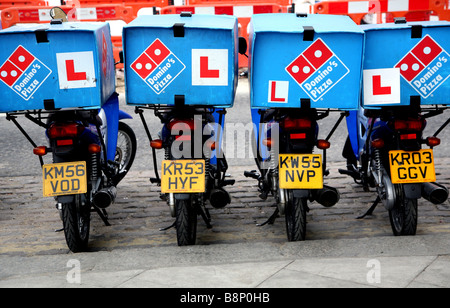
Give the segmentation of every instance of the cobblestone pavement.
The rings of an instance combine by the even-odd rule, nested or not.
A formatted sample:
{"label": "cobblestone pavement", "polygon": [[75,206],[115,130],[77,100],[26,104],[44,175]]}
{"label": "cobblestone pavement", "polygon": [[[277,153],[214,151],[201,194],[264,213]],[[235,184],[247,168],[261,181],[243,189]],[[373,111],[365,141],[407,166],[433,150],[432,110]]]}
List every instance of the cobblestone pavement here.
{"label": "cobblestone pavement", "polygon": [[[176,236],[174,227],[164,232],[158,230],[173,223],[168,206],[159,197],[159,188],[148,181],[154,175],[151,170],[132,170],[119,186],[116,202],[108,210],[111,226],[105,226],[96,214],[92,213],[91,233],[89,246],[92,251],[109,251],[119,249],[176,245]],[[40,175],[32,176],[0,177],[0,255],[21,256],[64,254],[68,253],[63,232],[54,232],[63,227],[58,212],[55,208],[53,199],[42,197],[42,185]],[[224,209],[214,209],[209,207],[212,218],[213,229],[207,229],[200,217],[197,234],[197,245],[266,242],[282,243],[286,241],[284,217],[279,217],[273,225],[259,227],[255,224],[264,222],[273,212],[275,208],[274,198],[269,197],[265,202],[258,197],[256,181],[243,177],[243,171],[254,169],[254,166],[231,166],[229,172],[236,181],[235,185],[229,188],[233,202]],[[372,204],[376,196],[374,191],[366,192],[349,177],[338,174],[338,169],[344,167],[343,163],[331,162],[329,166],[330,174],[324,183],[339,189],[341,196],[340,202],[332,208],[325,208],[316,203],[310,204],[310,211],[307,216],[307,241],[336,238],[349,239],[392,235],[387,211],[381,205],[375,210],[374,215],[361,220],[355,218],[360,215]],[[419,217],[417,234],[421,235],[450,233],[450,201],[436,206],[425,200],[419,199]],[[436,159],[437,181],[450,188],[450,159],[446,158]]]}

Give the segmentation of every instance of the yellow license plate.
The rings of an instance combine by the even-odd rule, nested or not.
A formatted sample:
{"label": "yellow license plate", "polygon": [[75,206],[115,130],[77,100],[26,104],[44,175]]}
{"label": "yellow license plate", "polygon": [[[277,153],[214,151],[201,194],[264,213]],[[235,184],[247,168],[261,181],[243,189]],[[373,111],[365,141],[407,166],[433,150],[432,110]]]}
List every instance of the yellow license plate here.
{"label": "yellow license plate", "polygon": [[163,193],[201,193],[205,192],[205,160],[162,160],[161,191]]}
{"label": "yellow license plate", "polygon": [[44,197],[87,193],[86,161],[80,161],[78,162],[73,162],[49,164],[43,165],[43,193]]}
{"label": "yellow license plate", "polygon": [[433,154],[433,150],[429,149],[424,149],[424,150],[408,152],[399,150],[397,151],[390,151],[389,155],[392,183],[396,184],[409,183],[417,183],[432,182],[436,181],[434,161]]}
{"label": "yellow license plate", "polygon": [[323,181],[322,158],[320,154],[279,154],[279,186],[283,189],[323,189]]}

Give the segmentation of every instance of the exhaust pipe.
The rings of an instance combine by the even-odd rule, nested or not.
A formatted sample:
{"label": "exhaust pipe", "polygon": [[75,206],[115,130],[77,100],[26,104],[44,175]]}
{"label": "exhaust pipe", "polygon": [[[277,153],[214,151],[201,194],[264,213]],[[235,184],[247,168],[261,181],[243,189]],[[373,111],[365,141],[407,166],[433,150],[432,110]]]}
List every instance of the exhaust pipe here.
{"label": "exhaust pipe", "polygon": [[340,195],[337,189],[326,185],[324,185],[322,189],[317,190],[313,190],[313,199],[325,207],[331,207],[335,205],[339,200],[340,199]]}
{"label": "exhaust pipe", "polygon": [[211,191],[209,199],[211,204],[214,208],[219,209],[224,207],[228,204],[231,203],[231,198],[228,192],[221,188],[216,188],[218,189],[214,189]]}
{"label": "exhaust pipe", "polygon": [[117,190],[115,186],[111,186],[111,187],[104,188],[97,192],[93,197],[93,202],[96,207],[104,209],[110,206],[115,200],[117,192]]}
{"label": "exhaust pipe", "polygon": [[448,199],[449,193],[448,189],[444,186],[443,185],[433,182],[431,183],[422,183],[422,197],[427,200],[433,203],[434,204],[439,204],[443,203]]}

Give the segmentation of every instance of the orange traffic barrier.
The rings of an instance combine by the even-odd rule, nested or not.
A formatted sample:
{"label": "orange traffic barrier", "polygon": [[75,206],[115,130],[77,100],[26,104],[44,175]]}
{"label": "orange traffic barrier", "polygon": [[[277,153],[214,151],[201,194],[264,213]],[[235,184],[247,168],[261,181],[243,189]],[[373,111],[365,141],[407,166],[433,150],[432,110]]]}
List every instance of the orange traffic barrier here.
{"label": "orange traffic barrier", "polygon": [[[219,14],[232,15],[238,17],[239,27],[239,36],[244,37],[248,41],[248,25],[253,14],[270,13],[287,13],[287,6],[282,6],[278,4],[268,3],[260,3],[256,4],[252,1],[233,1],[233,4],[213,4],[212,0],[210,5],[198,5],[172,6],[161,8],[161,14],[179,14],[182,12],[190,12],[193,14],[214,14],[221,15]],[[244,55],[239,55],[239,68],[248,67],[248,60]],[[241,3],[236,6],[235,2]],[[202,1],[208,2],[204,0]]]}
{"label": "orange traffic barrier", "polygon": [[368,14],[376,14],[377,18],[377,23],[387,22],[391,22],[398,17],[405,17],[407,21],[423,21],[430,20],[430,16],[438,16],[440,20],[449,20],[450,15],[447,1],[437,0],[399,0],[395,1],[381,0],[350,0],[348,1],[323,1],[315,4],[313,8],[313,13],[324,14],[348,15],[358,24],[364,23],[363,18]]}
{"label": "orange traffic barrier", "polygon": [[66,0],[67,5],[72,5],[84,7],[93,6],[103,5],[107,4],[118,5],[129,7],[132,7],[134,12],[138,15],[140,10],[144,8],[152,8],[159,9],[163,7],[171,5],[174,0],[135,0],[137,1],[129,0]]}
{"label": "orange traffic barrier", "polygon": [[0,10],[1,10],[12,7],[35,6],[45,6],[47,2],[42,0],[0,0]]}
{"label": "orange traffic barrier", "polygon": [[[267,3],[267,0],[232,0],[234,1],[226,0],[186,0],[186,5],[214,5],[218,4],[239,5],[248,5],[262,3]],[[275,4],[283,6],[287,6],[291,5],[293,1],[291,0],[277,0],[273,1],[269,1]]]}

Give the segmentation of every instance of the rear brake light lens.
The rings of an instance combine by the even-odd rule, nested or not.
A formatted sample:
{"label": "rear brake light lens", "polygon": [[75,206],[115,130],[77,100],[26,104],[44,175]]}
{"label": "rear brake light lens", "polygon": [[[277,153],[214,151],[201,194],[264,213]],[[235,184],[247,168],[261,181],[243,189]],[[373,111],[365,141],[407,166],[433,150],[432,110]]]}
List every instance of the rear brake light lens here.
{"label": "rear brake light lens", "polygon": [[290,134],[290,138],[291,140],[294,139],[306,139],[306,133],[296,133],[294,134]]}
{"label": "rear brake light lens", "polygon": [[402,134],[401,136],[400,134],[400,139],[403,140],[413,140],[417,138],[417,135],[415,134]]}
{"label": "rear brake light lens", "polygon": [[282,127],[286,130],[305,129],[309,129],[312,127],[312,123],[311,120],[307,119],[293,119],[289,117],[286,117],[281,123]]}
{"label": "rear brake light lens", "polygon": [[52,124],[48,130],[48,136],[50,139],[69,138],[75,138],[80,135],[83,131],[85,127],[77,123],[66,123],[60,124],[62,123],[55,123],[57,124]]}
{"label": "rear brake light lens", "polygon": [[71,139],[65,139],[61,140],[56,140],[57,147],[58,146],[64,146],[73,145],[73,140]]}

